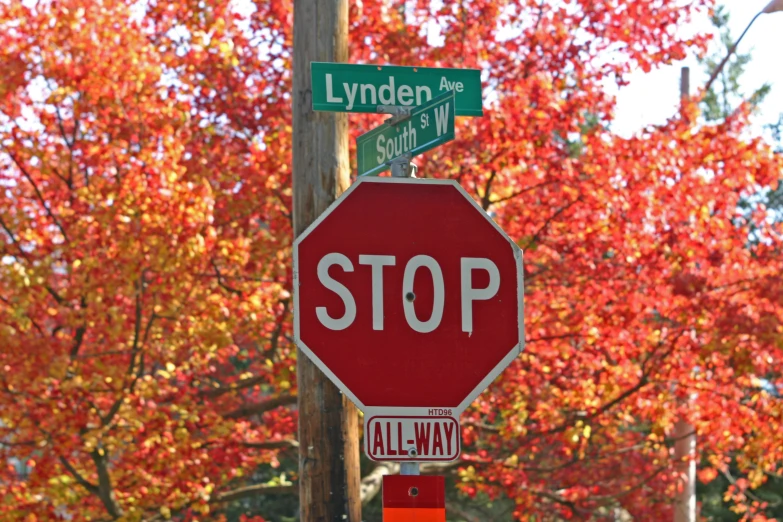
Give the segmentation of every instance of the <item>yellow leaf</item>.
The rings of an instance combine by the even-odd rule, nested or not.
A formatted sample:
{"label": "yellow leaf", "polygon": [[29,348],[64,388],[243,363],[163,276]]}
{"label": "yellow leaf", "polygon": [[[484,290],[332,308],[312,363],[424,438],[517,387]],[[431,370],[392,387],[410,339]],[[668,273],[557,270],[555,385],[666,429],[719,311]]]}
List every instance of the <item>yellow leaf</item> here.
{"label": "yellow leaf", "polygon": [[517,467],[518,463],[518,455],[514,454],[504,460],[504,465],[508,467]]}

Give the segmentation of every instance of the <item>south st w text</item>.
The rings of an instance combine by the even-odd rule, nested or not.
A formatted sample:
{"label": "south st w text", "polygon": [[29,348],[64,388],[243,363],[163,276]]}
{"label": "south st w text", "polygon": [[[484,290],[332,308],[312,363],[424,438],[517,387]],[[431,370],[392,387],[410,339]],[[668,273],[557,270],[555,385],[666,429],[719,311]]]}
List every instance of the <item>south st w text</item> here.
{"label": "south st w text", "polygon": [[[417,147],[417,127],[420,129],[425,129],[429,127],[431,123],[429,118],[430,114],[424,113],[419,116],[419,124],[415,126],[413,121],[408,120],[406,125],[404,124],[397,126],[398,132],[398,136],[388,139],[382,134],[379,134],[376,140],[377,163],[381,164],[388,160],[391,160],[411,151]],[[434,113],[437,136],[439,137],[446,133],[448,128],[449,107],[451,103],[447,102],[434,108]],[[399,128],[403,128],[402,132],[399,132]]]}

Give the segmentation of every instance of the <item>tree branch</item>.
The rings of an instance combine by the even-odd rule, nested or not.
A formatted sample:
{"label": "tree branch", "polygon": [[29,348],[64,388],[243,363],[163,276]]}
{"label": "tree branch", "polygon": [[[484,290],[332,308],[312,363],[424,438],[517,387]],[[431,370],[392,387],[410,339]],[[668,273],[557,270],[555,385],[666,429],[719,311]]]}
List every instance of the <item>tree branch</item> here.
{"label": "tree branch", "polygon": [[69,151],[68,177],[64,178],[57,173],[58,177],[64,181],[69,189],[73,191],[73,168],[74,142],[68,140],[59,106],[60,105],[55,104],[55,113],[59,129],[65,144]]}
{"label": "tree branch", "polygon": [[[33,265],[32,261],[25,251],[22,249],[21,245],[13,233],[2,218],[0,216],[0,225],[9,237],[11,241],[17,248],[21,256],[31,265]],[[59,304],[63,304],[64,300],[57,292],[48,285],[44,286],[48,292],[55,300]]]}
{"label": "tree branch", "polygon": [[540,236],[553,220],[554,220],[561,214],[576,203],[581,200],[581,195],[574,200],[555,211],[536,232],[522,249],[523,251],[528,249],[533,243],[537,242]]}
{"label": "tree branch", "polygon": [[263,484],[252,485],[221,493],[209,503],[217,503],[228,502],[262,494],[269,495],[273,494],[298,495],[298,485],[275,486],[271,486]]}
{"label": "tree branch", "polygon": [[[134,337],[131,353],[130,360],[127,371],[127,376],[132,378],[128,387],[129,393],[133,392],[136,383],[141,376],[144,370],[144,347],[148,339],[151,328],[154,321],[157,317],[154,311],[150,316],[144,329],[143,335],[140,334],[141,330],[142,312],[143,280],[144,276],[142,272],[142,275],[138,282],[138,288],[136,297],[135,314]],[[102,425],[107,426],[111,423],[114,417],[118,412],[124,401],[124,382],[123,387],[120,391],[120,397],[117,398],[106,415],[101,417]],[[136,361],[138,355],[140,361],[137,368]]]}
{"label": "tree branch", "polygon": [[488,211],[489,207],[492,205],[493,201],[491,201],[490,196],[493,182],[497,175],[497,171],[493,169],[485,184],[483,197],[482,195],[481,200],[481,206],[484,211]]}
{"label": "tree branch", "polygon": [[468,522],[483,522],[480,518],[469,513],[462,509],[462,507],[455,503],[450,501],[445,502],[447,512],[451,515],[452,514]]}
{"label": "tree branch", "polygon": [[255,376],[244,379],[242,379],[231,385],[217,387],[200,391],[199,394],[208,397],[214,398],[232,392],[252,387],[258,384],[261,384],[267,381],[268,377],[266,376]]}
{"label": "tree branch", "polygon": [[16,157],[7,147],[3,147],[6,152],[23,175],[26,178],[33,188],[42,206],[46,210],[47,214],[58,228],[66,241],[70,241],[62,225],[54,215],[52,211],[47,204],[41,192],[30,174],[18,160]]}
{"label": "tree branch", "polygon": [[[421,464],[420,469],[421,474],[427,475],[436,474],[444,474],[452,471],[467,463],[468,462],[460,459],[451,462],[447,462],[437,463],[437,462]],[[474,461],[471,461],[470,464],[478,464]]]}
{"label": "tree branch", "polygon": [[84,336],[86,332],[86,326],[82,325],[77,328],[75,332],[74,339],[74,343],[70,351],[70,357],[72,360],[76,358],[83,342]]}
{"label": "tree branch", "polygon": [[[647,374],[643,373],[638,382],[633,386],[627,389],[614,399],[604,404],[593,412],[585,415],[579,419],[587,422],[599,416],[638,391],[649,383]],[[556,427],[533,434],[532,440],[564,431],[571,426],[571,419],[569,418]]]}
{"label": "tree branch", "polygon": [[[29,313],[25,313],[25,315],[39,334],[43,338],[47,337],[43,329],[35,320]],[[11,305],[12,307],[10,299],[0,296],[0,301],[6,304],[10,309]]]}
{"label": "tree branch", "polygon": [[229,419],[235,419],[262,414],[282,406],[286,406],[296,404],[297,400],[296,395],[286,394],[281,394],[276,396],[270,397],[260,402],[244,405],[223,415]]}
{"label": "tree branch", "polygon": [[211,264],[215,272],[219,286],[225,290],[240,296],[242,295],[242,292],[228,285],[224,280],[223,276],[220,271],[214,259],[211,259]]}
{"label": "tree branch", "polygon": [[90,455],[96,467],[98,478],[97,494],[110,516],[116,519],[123,516],[123,511],[117,503],[111,484],[111,479],[106,464],[105,452],[101,449],[91,451]]}
{"label": "tree branch", "polygon": [[299,442],[295,440],[287,439],[285,440],[259,442],[243,442],[240,444],[244,447],[262,450],[291,449],[299,448]]}
{"label": "tree branch", "polygon": [[33,440],[29,440],[17,442],[11,442],[4,440],[0,442],[0,447],[34,447],[37,445],[37,441]]}
{"label": "tree branch", "polygon": [[395,462],[382,462],[377,465],[369,474],[361,479],[360,486],[360,497],[362,506],[366,506],[380,491],[382,486],[383,476],[399,473],[400,467],[399,463]]}
{"label": "tree branch", "polygon": [[[214,504],[235,501],[250,497],[255,497],[259,495],[298,495],[299,489],[296,484],[281,486],[271,486],[264,484],[258,484],[227,491],[220,493],[209,499],[209,504]],[[159,522],[168,519],[162,515],[158,513],[145,520],[145,522]],[[190,508],[196,501],[192,501],[187,503],[176,511],[177,514]],[[172,511],[170,517],[174,516],[176,512]]]}
{"label": "tree branch", "polygon": [[289,310],[290,299],[281,299],[280,301],[283,305],[283,309],[279,315],[275,328],[271,335],[269,348],[268,350],[271,354],[277,351],[279,339]]}
{"label": "tree branch", "polygon": [[[646,386],[650,384],[650,370],[648,367],[651,361],[655,360],[657,349],[663,345],[665,339],[661,339],[658,343],[655,350],[651,351],[641,365],[641,375],[637,383],[623,392],[612,400],[602,405],[594,411],[588,414],[586,413],[580,418],[585,422],[589,422],[615,406]],[[553,428],[539,432],[534,433],[531,440],[561,432],[566,430],[571,424],[572,419],[568,418],[559,425]],[[671,347],[656,359],[663,360],[676,348],[676,341],[686,332],[682,329],[674,340],[671,341]]]}
{"label": "tree branch", "polygon": [[536,184],[519,190],[514,192],[507,196],[502,197],[489,201],[489,206],[510,200],[526,192],[551,184],[560,183],[560,180],[552,180]]}
{"label": "tree branch", "polygon": [[65,457],[59,455],[59,460],[64,467],[71,476],[83,487],[91,494],[98,494],[98,487],[85,479],[71,464]]}

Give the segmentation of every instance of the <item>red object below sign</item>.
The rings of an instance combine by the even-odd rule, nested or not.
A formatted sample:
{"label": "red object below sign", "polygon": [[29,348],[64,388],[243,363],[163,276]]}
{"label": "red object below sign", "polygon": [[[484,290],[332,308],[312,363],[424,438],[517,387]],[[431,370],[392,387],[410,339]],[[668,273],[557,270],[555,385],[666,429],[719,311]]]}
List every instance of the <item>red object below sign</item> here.
{"label": "red object below sign", "polygon": [[294,244],[294,334],[297,345],[366,413],[396,415],[431,415],[458,416],[520,352],[523,344],[523,293],[521,251],[457,183],[450,180],[377,178],[357,180]]}
{"label": "red object below sign", "polygon": [[383,522],[445,522],[445,481],[443,476],[387,475],[383,477],[382,491],[383,509]]}

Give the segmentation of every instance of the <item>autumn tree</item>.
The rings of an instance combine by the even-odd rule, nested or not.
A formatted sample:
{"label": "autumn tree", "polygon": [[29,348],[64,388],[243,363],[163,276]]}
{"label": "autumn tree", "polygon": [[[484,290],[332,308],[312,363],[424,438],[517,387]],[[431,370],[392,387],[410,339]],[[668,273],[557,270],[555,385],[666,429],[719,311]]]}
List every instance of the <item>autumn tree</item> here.
{"label": "autumn tree", "polygon": [[[719,36],[714,43],[714,51],[701,61],[707,75],[712,74],[727,54],[729,59],[719,73],[716,81],[701,100],[704,118],[709,121],[722,121],[731,116],[738,106],[744,103],[752,110],[757,122],[760,115],[759,106],[772,88],[768,83],[756,87],[748,94],[741,85],[747,82],[744,74],[746,67],[752,60],[751,52],[731,52],[736,40],[729,28],[729,15],[724,6],[719,6],[710,19]],[[736,489],[739,471],[736,459],[732,457],[717,469],[717,474],[712,472],[702,473],[703,480],[697,488],[697,494],[702,506],[701,515],[711,521],[737,521],[743,514],[733,503],[724,501],[725,497]],[[765,505],[764,514],[776,520],[783,515],[783,500],[779,475],[765,473],[764,484],[745,493],[749,501]],[[768,218],[780,219],[777,213],[782,206],[775,199],[781,190],[781,186],[760,186],[754,193],[748,194],[738,202],[738,219],[742,219],[762,204],[767,207]],[[779,398],[781,390],[762,378],[760,384],[767,392]],[[775,135],[776,125],[767,125],[774,143],[780,144],[780,137]],[[754,243],[762,239],[752,231],[749,240]]]}
{"label": "autumn tree", "polygon": [[[270,514],[279,495],[295,492],[296,471],[286,453],[296,448],[295,351],[291,341],[290,105],[292,5],[290,1],[142,2],[65,0],[56,2],[0,4],[0,185],[0,458],[9,463],[0,480],[0,514],[10,520],[200,520]],[[782,404],[761,382],[783,387],[780,227],[754,207],[747,222],[736,223],[737,203],[760,185],[775,186],[782,162],[748,126],[749,108],[744,105],[721,121],[704,122],[695,100],[660,126],[651,126],[629,139],[610,133],[615,101],[606,92],[607,81],[624,85],[630,72],[680,60],[689,49],[705,50],[706,36],[686,38],[676,29],[695,16],[707,16],[711,1],[627,1],[368,0],[351,4],[350,20],[352,62],[482,68],[485,76],[485,117],[457,120],[457,140],[418,159],[421,176],[456,178],[525,250],[527,350],[463,416],[463,460],[440,469],[463,496],[450,498],[453,517],[503,516],[524,520],[609,519],[622,510],[641,520],[666,520],[674,490],[672,425],[680,415],[691,419],[699,437],[704,479],[735,457],[739,474],[730,499],[748,520],[763,510],[746,493],[783,464]],[[351,133],[360,134],[381,121],[377,115],[351,117]],[[368,502],[377,491],[371,479],[394,469],[366,465]],[[467,499],[496,500],[497,512],[473,510]],[[766,240],[747,245],[750,226]]]}
{"label": "autumn tree", "polygon": [[286,24],[286,11],[260,13],[243,28],[227,2],[209,4],[57,2],[32,5],[15,2],[0,5],[4,79],[0,87],[2,264],[0,268],[0,323],[3,459],[17,458],[33,469],[23,479],[10,470],[2,480],[3,519],[137,519],[179,512],[207,513],[212,502],[247,494],[244,476],[262,462],[277,462],[276,450],[290,446],[296,417],[285,405],[292,403],[292,348],[287,341],[289,313],[287,250],[290,240],[287,158],[267,156],[265,145],[287,132],[287,113],[282,93],[288,88],[285,63],[270,67],[252,35],[273,19]]}

